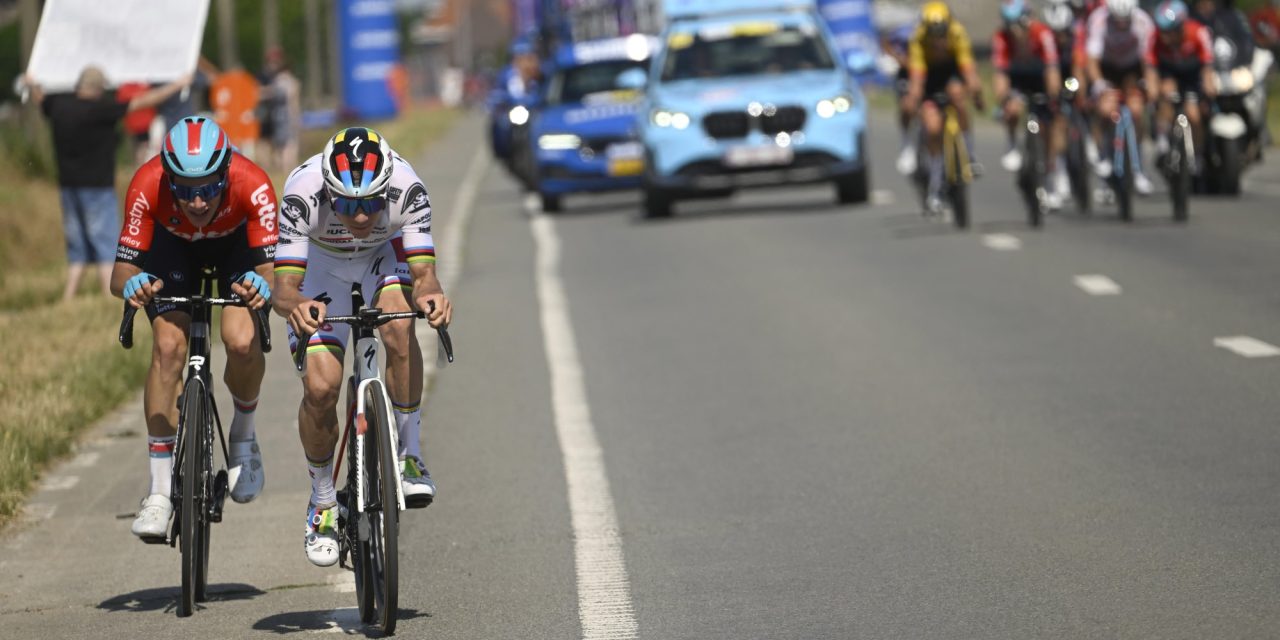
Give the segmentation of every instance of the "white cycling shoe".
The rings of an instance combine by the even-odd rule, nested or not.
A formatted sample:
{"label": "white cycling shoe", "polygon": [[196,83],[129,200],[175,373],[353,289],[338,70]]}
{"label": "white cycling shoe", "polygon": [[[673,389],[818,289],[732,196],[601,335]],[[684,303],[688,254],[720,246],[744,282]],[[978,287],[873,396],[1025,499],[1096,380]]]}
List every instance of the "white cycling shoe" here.
{"label": "white cycling shoe", "polygon": [[339,556],[337,534],[337,521],[339,510],[337,505],[322,508],[318,508],[313,504],[308,504],[307,517],[304,545],[306,557],[309,561],[317,566],[326,567],[332,566],[337,563]]}
{"label": "white cycling shoe", "polygon": [[899,173],[903,175],[909,175],[915,172],[917,165],[917,151],[913,145],[906,145],[901,151],[896,163],[896,167]]}
{"label": "white cycling shoe", "polygon": [[1023,158],[1020,150],[1014,148],[1005,153],[1001,159],[1001,164],[1005,171],[1013,173],[1021,169],[1023,162]]}
{"label": "white cycling shoe", "polygon": [[132,533],[142,539],[163,539],[167,537],[168,526],[173,510],[172,502],[169,496],[161,494],[151,494],[144,499],[131,528]]}
{"label": "white cycling shoe", "polygon": [[1143,172],[1140,171],[1135,173],[1133,177],[1134,181],[1134,187],[1137,193],[1142,196],[1150,195],[1154,189],[1153,184]]}
{"label": "white cycling shoe", "polygon": [[403,460],[402,485],[406,508],[421,508],[430,505],[436,495],[436,488],[423,461],[418,457],[410,455]]}
{"label": "white cycling shoe", "polygon": [[236,502],[241,504],[250,502],[260,494],[264,486],[265,476],[260,450],[255,438],[251,440],[240,442],[229,442],[229,459],[228,480],[231,498]]}

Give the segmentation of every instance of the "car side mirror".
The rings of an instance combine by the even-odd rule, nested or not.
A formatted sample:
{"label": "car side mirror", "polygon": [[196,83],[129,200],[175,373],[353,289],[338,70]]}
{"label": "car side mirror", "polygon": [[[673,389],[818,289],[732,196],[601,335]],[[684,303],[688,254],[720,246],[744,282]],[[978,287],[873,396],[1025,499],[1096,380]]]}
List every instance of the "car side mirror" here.
{"label": "car side mirror", "polygon": [[647,74],[643,69],[633,68],[623,72],[617,77],[616,82],[617,86],[621,89],[634,90],[640,91],[644,89],[647,83]]}

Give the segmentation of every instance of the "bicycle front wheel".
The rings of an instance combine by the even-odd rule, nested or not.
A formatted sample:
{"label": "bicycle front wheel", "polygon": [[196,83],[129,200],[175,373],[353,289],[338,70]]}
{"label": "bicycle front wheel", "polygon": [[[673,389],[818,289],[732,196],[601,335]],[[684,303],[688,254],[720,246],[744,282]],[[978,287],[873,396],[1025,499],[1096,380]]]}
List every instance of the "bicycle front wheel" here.
{"label": "bicycle front wheel", "polygon": [[1189,132],[1179,123],[1173,127],[1169,134],[1170,141],[1169,162],[1170,188],[1173,210],[1173,221],[1182,222],[1188,220],[1189,196],[1191,182],[1188,138]]}
{"label": "bicycle front wheel", "polygon": [[375,380],[366,386],[364,394],[366,429],[364,451],[364,461],[366,472],[366,511],[369,519],[370,533],[366,558],[371,571],[376,625],[386,634],[394,633],[398,601],[398,542],[399,508],[397,495],[400,479],[398,454],[393,445],[390,430],[397,427],[390,417],[382,384]]}
{"label": "bicycle front wheel", "polygon": [[209,480],[205,472],[212,455],[208,445],[209,419],[202,383],[192,380],[183,391],[183,408],[180,416],[181,450],[181,508],[179,529],[182,575],[181,596],[176,610],[179,617],[190,616],[194,611],[196,602],[204,600],[207,577],[209,525],[205,508],[205,495]]}

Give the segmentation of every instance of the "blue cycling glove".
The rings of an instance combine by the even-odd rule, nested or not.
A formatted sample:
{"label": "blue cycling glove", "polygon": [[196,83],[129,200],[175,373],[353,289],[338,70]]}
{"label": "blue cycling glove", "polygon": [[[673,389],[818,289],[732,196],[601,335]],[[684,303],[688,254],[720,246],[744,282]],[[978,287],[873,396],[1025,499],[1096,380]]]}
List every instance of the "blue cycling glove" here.
{"label": "blue cycling glove", "polygon": [[134,294],[146,284],[158,280],[157,276],[144,272],[127,279],[123,291],[123,296],[126,300],[132,298]]}
{"label": "blue cycling glove", "polygon": [[255,287],[264,300],[269,302],[271,295],[270,288],[266,280],[255,272],[248,271],[238,280],[242,285]]}

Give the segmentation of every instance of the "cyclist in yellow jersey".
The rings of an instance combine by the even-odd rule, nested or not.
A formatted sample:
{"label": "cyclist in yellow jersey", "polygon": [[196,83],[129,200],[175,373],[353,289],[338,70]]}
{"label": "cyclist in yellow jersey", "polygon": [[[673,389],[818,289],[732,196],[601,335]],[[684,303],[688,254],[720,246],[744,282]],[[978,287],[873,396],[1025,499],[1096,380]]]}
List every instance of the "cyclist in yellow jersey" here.
{"label": "cyclist in yellow jersey", "polygon": [[[909,87],[901,106],[906,113],[918,113],[930,162],[929,191],[931,201],[940,192],[942,177],[942,138],[943,116],[934,96],[944,95],[955,106],[972,162],[974,158],[970,116],[965,105],[969,98],[980,112],[985,109],[980,80],[975,67],[970,40],[964,27],[954,20],[947,5],[942,2],[929,2],[922,6],[919,25],[909,43],[908,53],[909,69]],[[908,147],[899,159],[898,168],[902,173],[912,173],[915,169],[916,149]]]}

